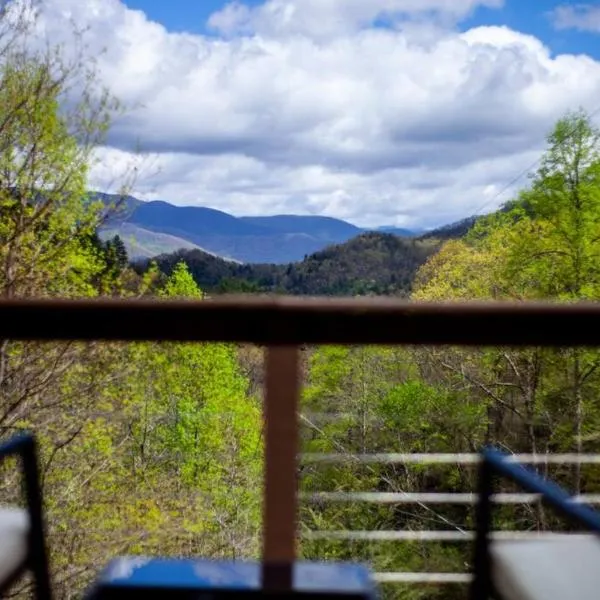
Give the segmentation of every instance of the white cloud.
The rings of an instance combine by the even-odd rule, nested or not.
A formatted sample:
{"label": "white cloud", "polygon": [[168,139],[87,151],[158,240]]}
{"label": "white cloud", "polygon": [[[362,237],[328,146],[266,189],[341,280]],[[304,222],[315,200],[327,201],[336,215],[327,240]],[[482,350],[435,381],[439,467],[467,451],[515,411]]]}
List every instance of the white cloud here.
{"label": "white cloud", "polygon": [[298,34],[316,38],[329,39],[332,35],[348,34],[370,25],[380,19],[395,22],[400,22],[425,16],[446,21],[459,19],[469,14],[478,6],[501,7],[505,0],[308,0],[270,0],[254,8],[250,9],[238,0],[230,3],[210,18],[209,25],[228,36],[237,33],[256,33],[269,36],[286,36]]}
{"label": "white cloud", "polygon": [[566,4],[557,7],[551,14],[554,25],[558,30],[575,29],[582,31],[600,32],[600,6],[589,4]]}
{"label": "white cloud", "polygon": [[[444,20],[455,22],[481,2],[462,0],[275,0],[253,10],[234,4],[212,17],[212,24],[230,35],[241,28],[247,33],[226,38],[172,33],[116,0],[46,0],[43,21],[47,37],[60,40],[67,16],[89,26],[88,42],[93,52],[105,46],[108,52],[98,59],[103,76],[114,92],[127,103],[143,105],[116,122],[105,158],[116,163],[138,141],[145,150],[159,155],[160,174],[138,182],[137,193],[182,204],[202,204],[240,214],[292,212],[335,215],[362,224],[434,225],[467,216],[486,202],[502,203],[491,190],[498,190],[533,161],[555,119],[571,108],[592,107],[600,96],[600,63],[584,56],[553,56],[538,39],[501,27],[480,27],[461,34]],[[370,27],[371,22],[385,14],[403,15],[411,20],[392,28]],[[423,11],[441,16],[432,26],[417,20]],[[108,174],[98,167],[94,172],[95,182],[105,181]],[[488,6],[500,6],[500,0],[486,0]]]}

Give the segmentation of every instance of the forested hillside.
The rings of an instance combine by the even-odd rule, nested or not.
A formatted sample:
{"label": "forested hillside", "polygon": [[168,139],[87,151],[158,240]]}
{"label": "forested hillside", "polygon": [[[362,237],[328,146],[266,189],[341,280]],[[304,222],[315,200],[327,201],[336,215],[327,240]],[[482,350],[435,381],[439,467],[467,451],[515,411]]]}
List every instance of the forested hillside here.
{"label": "forested hillside", "polygon": [[420,240],[441,240],[445,241],[451,239],[455,239],[460,238],[467,234],[474,225],[476,224],[480,217],[469,217],[462,220],[432,230],[425,233],[420,236]]}
{"label": "forested hillside", "polygon": [[[89,195],[108,206],[119,205],[107,213],[107,219],[100,229],[100,235],[105,239],[118,235],[122,238],[133,261],[159,255],[173,253],[183,249],[197,248],[214,255],[239,262],[259,264],[285,264],[299,261],[305,256],[322,250],[332,245],[343,243],[365,233],[371,233],[372,229],[363,229],[339,219],[321,216],[293,215],[277,215],[254,217],[236,217],[224,212],[199,206],[178,206],[162,201],[143,202],[131,196],[123,197],[95,192]],[[374,233],[387,233],[407,237],[416,237],[418,233],[410,230],[393,227],[380,227]]]}
{"label": "forested hillside", "polygon": [[[240,293],[244,292],[301,295],[355,296],[360,295],[393,295],[406,296],[410,293],[412,282],[418,269],[437,246],[433,240],[421,241],[380,233],[366,233],[343,244],[335,245],[306,257],[303,261],[286,265],[250,264],[235,264],[196,250],[176,252],[170,255],[162,255],[153,259],[163,273],[169,275],[178,263],[184,262],[198,285],[212,293]],[[148,267],[150,261],[137,263],[136,267],[141,273]]]}

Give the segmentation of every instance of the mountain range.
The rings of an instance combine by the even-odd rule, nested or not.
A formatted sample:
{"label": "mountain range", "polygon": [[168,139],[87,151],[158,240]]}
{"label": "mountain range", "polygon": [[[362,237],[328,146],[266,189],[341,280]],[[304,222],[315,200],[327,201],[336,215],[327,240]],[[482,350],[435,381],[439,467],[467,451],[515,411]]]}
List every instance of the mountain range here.
{"label": "mountain range", "polygon": [[[104,239],[118,234],[126,245],[130,258],[136,260],[183,250],[200,250],[233,262],[271,264],[285,264],[298,261],[329,246],[342,243],[369,231],[336,218],[316,216],[283,215],[250,217],[237,217],[221,211],[204,207],[176,206],[164,201],[144,202],[130,196],[123,198],[97,193],[93,196],[108,205],[118,203],[118,208],[112,212],[99,233]],[[419,232],[391,227],[382,227],[375,231],[408,237],[416,236]]]}

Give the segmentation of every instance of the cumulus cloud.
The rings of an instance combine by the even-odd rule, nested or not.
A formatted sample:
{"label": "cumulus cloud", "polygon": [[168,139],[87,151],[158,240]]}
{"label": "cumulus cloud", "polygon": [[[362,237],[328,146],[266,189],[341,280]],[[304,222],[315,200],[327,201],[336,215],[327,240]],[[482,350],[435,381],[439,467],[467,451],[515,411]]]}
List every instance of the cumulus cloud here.
{"label": "cumulus cloud", "polygon": [[[450,169],[434,170],[426,166],[417,165],[403,170],[389,170],[366,175],[349,171],[336,171],[320,166],[291,167],[267,165],[254,159],[238,155],[199,156],[176,153],[163,153],[153,167],[161,174],[137,181],[136,196],[144,200],[167,199],[177,205],[206,205],[239,215],[274,214],[288,213],[330,215],[366,226],[377,226],[383,223],[409,227],[432,226],[450,222],[476,211],[494,198],[506,183],[506,175],[531,164],[539,153],[535,150],[499,158],[477,160],[464,168],[459,177]],[[104,147],[100,153],[102,159],[92,174],[92,182],[99,186],[120,170],[128,157],[126,152]],[[467,214],[460,211],[469,206]]]}
{"label": "cumulus cloud", "polygon": [[558,30],[575,29],[582,31],[600,32],[600,6],[589,4],[566,4],[557,7],[551,14],[554,25]]}
{"label": "cumulus cloud", "polygon": [[255,33],[270,36],[287,36],[297,34],[327,39],[334,35],[349,34],[380,21],[395,23],[417,19],[426,15],[430,20],[434,18],[448,22],[462,18],[471,13],[478,5],[497,8],[503,5],[504,0],[370,0],[366,2],[362,0],[271,0],[251,9],[238,0],[228,4],[210,18],[209,25],[225,35]]}
{"label": "cumulus cloud", "polygon": [[[135,109],[116,122],[107,147],[101,151],[105,164],[95,168],[93,181],[99,185],[135,144],[156,155],[160,172],[137,183],[136,193],[177,203],[206,205],[239,214],[295,213],[336,215],[362,225],[430,226],[465,217],[487,203],[490,210],[509,197],[496,194],[540,153],[546,133],[556,119],[569,109],[592,106],[600,96],[600,64],[586,56],[552,55],[539,39],[502,27],[479,27],[461,34],[454,25],[478,5],[501,7],[501,0],[271,0],[255,8],[233,3],[211,17],[211,25],[227,35],[214,37],[170,32],[138,11],[129,10],[118,0],[47,0],[39,27],[54,41],[64,35],[66,18],[88,26],[87,41],[92,52],[107,49],[98,59],[101,73],[115,94]],[[382,17],[399,19],[392,28],[375,26]],[[432,22],[419,22],[419,15],[439,15]]]}

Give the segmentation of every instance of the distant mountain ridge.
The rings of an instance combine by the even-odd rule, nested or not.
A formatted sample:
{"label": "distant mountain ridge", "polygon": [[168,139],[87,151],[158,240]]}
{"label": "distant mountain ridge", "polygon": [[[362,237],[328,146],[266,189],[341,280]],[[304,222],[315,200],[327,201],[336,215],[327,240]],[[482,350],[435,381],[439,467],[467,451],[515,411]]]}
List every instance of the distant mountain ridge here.
{"label": "distant mountain ridge", "polygon": [[382,226],[375,229],[374,231],[382,233],[386,233],[400,236],[405,237],[417,237],[425,233],[425,230],[419,229],[414,230],[392,226]]}
{"label": "distant mountain ridge", "polygon": [[[182,249],[200,249],[211,254],[243,263],[284,264],[300,261],[305,257],[332,245],[343,243],[371,230],[360,228],[337,218],[316,216],[284,215],[249,217],[236,217],[225,212],[205,207],[185,206],[176,206],[164,201],[144,202],[130,196],[123,198],[94,192],[93,197],[102,200],[106,204],[119,203],[118,209],[108,219],[100,234],[104,238],[118,234],[124,240],[131,259],[147,258],[154,254],[167,254]],[[384,228],[391,233],[398,235],[414,236],[415,232],[393,228]]]}
{"label": "distant mountain ridge", "polygon": [[330,217],[318,216],[274,215],[275,216],[253,217],[241,217],[240,220],[265,228],[278,233],[297,234],[307,234],[310,229],[310,234],[318,238],[327,239],[327,240],[338,237],[346,237],[349,239],[364,232],[364,230],[342,220]]}
{"label": "distant mountain ridge", "polygon": [[[166,252],[174,252],[178,250],[199,250],[209,255],[216,257],[218,256],[208,250],[181,238],[168,234],[147,230],[130,223],[125,222],[115,228],[107,227],[103,228],[100,236],[104,239],[113,238],[116,234],[125,242],[129,257],[134,260],[146,258],[151,258]],[[233,259],[219,257],[226,261],[235,262],[239,262]]]}
{"label": "distant mountain ridge", "polygon": [[478,221],[482,217],[478,216],[472,216],[450,224],[439,227],[421,234],[418,238],[424,240],[431,239],[444,240],[455,239],[463,237]]}

